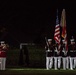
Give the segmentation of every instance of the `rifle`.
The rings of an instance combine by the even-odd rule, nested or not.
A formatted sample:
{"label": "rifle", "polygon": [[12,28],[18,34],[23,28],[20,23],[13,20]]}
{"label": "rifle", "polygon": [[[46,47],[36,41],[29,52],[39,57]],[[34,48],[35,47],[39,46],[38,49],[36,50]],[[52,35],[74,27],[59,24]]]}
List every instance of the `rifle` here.
{"label": "rifle", "polygon": [[46,44],[48,48],[48,51],[50,51],[50,50],[47,38],[45,37]]}

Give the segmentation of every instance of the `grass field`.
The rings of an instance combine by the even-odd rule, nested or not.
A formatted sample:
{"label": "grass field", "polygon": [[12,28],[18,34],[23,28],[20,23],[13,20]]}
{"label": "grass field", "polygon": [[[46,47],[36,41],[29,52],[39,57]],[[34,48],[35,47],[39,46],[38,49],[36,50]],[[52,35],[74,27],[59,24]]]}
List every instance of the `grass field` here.
{"label": "grass field", "polygon": [[76,70],[52,70],[54,69],[50,70],[43,69],[35,68],[8,68],[4,71],[0,71],[0,75],[76,75]]}
{"label": "grass field", "polygon": [[[45,50],[42,47],[41,48],[37,46],[27,46],[28,49],[28,52],[29,52],[29,67],[40,67],[41,68],[41,67],[45,67]],[[19,66],[19,60],[21,60],[21,58],[19,58],[20,57],[20,49],[11,49],[7,51],[7,64],[6,65],[8,68],[10,65],[12,68],[13,66]],[[25,62],[25,57],[23,53],[23,63]],[[26,63],[25,64],[26,64]],[[24,65],[24,64],[23,64]]]}
{"label": "grass field", "polygon": [[[6,67],[7,67],[5,71],[0,71],[0,75],[76,75],[76,70],[70,71],[72,70],[53,70],[55,69],[50,70],[46,70],[45,67],[45,52],[43,48],[40,48],[36,46],[37,47],[28,47],[29,53],[29,62],[30,62],[29,66],[30,64],[29,68],[23,67],[25,66],[20,66],[18,65],[19,61],[19,57],[20,51],[19,49],[10,49],[7,53],[7,62]],[[43,68],[40,68],[41,67]]]}

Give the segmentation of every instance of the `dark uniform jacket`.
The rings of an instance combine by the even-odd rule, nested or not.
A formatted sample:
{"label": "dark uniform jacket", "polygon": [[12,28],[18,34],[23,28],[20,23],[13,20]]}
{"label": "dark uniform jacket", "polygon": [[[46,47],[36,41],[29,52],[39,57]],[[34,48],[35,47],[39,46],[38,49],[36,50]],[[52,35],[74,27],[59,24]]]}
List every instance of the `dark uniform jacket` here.
{"label": "dark uniform jacket", "polygon": [[[60,56],[60,51],[62,50],[58,51],[58,44],[55,44],[54,49],[54,55],[55,57]],[[59,52],[59,53],[58,54],[58,52]]]}
{"label": "dark uniform jacket", "polygon": [[69,56],[74,57],[76,56],[76,44],[71,45],[73,44],[69,45]]}
{"label": "dark uniform jacket", "polygon": [[65,44],[62,44],[61,49],[61,55],[62,57],[66,57],[68,53],[66,53]]}
{"label": "dark uniform jacket", "polygon": [[46,56],[49,57],[53,56],[54,54],[54,50],[53,45],[48,45],[50,46],[46,46]]}

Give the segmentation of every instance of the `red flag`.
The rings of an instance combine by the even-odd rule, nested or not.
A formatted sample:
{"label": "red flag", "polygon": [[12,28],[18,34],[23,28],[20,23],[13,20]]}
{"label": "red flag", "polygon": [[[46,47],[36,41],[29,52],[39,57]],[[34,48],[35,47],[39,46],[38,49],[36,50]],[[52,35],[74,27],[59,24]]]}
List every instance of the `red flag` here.
{"label": "red flag", "polygon": [[64,37],[65,45],[65,49],[68,50],[68,48],[67,37],[66,24],[66,20],[65,9],[63,9],[61,16],[61,23],[60,24],[62,28],[62,34],[61,35],[63,39]]}
{"label": "red flag", "polygon": [[58,42],[58,49],[59,51],[61,46],[60,42],[61,38],[60,40],[60,27],[58,17],[58,9],[57,11],[57,15],[56,18],[57,16],[56,20],[56,24],[55,29],[54,38],[56,42],[57,44]]}

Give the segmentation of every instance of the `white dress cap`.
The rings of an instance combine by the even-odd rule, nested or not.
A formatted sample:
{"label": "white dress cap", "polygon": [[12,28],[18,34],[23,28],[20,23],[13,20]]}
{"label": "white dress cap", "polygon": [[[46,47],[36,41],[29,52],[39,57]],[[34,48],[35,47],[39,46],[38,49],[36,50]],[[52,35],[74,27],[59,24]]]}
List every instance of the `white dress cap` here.
{"label": "white dress cap", "polygon": [[61,40],[64,42],[66,40]]}
{"label": "white dress cap", "polygon": [[74,42],[74,39],[70,39],[71,42]]}
{"label": "white dress cap", "polygon": [[52,41],[52,39],[48,39],[48,41]]}
{"label": "white dress cap", "polygon": [[1,41],[0,43],[5,43],[5,41]]}

